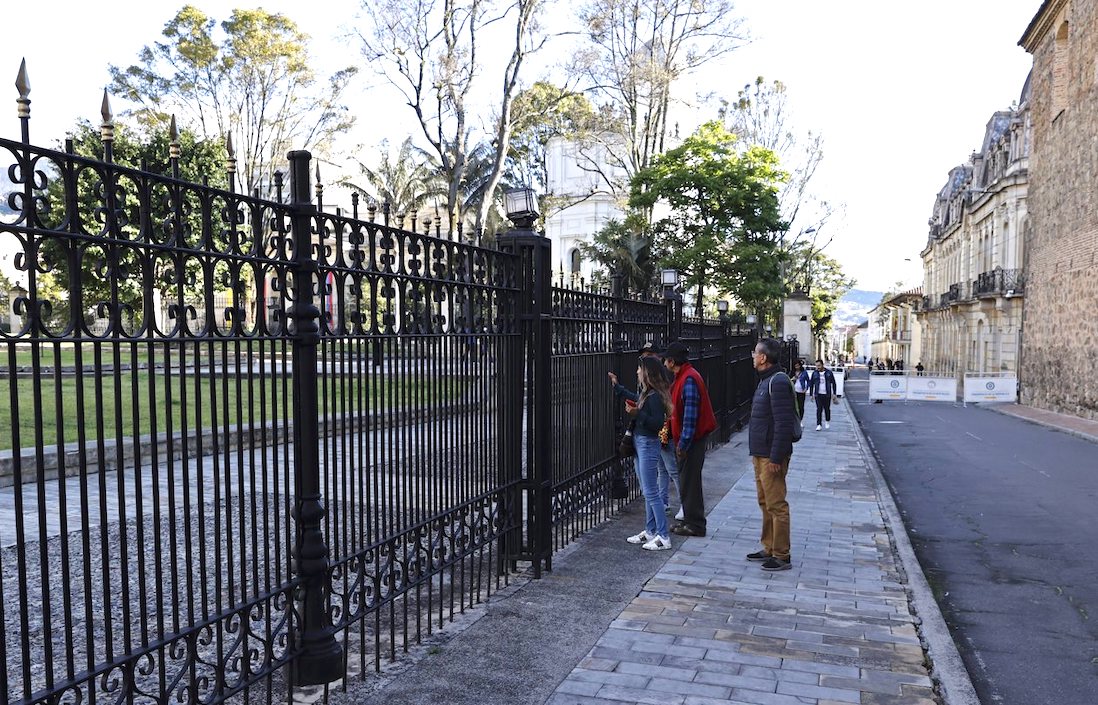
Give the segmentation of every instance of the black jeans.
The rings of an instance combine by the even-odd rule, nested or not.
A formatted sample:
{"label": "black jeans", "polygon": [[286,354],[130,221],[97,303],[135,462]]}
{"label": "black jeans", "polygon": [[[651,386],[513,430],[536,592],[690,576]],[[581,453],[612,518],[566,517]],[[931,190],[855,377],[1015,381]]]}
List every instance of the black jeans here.
{"label": "black jeans", "polygon": [[828,422],[830,422],[831,415],[830,408],[831,395],[820,395],[815,395],[816,411],[816,418],[818,426],[822,424],[821,417],[825,417]]}
{"label": "black jeans", "polygon": [[806,393],[800,392],[795,392],[797,407],[797,411],[799,418],[803,421],[804,412],[804,408],[806,400]]}
{"label": "black jeans", "polygon": [[690,448],[684,456],[679,456],[679,486],[684,517],[683,524],[697,532],[702,534],[706,533],[706,519],[704,503],[702,480],[702,473],[705,457],[706,438],[693,438]]}

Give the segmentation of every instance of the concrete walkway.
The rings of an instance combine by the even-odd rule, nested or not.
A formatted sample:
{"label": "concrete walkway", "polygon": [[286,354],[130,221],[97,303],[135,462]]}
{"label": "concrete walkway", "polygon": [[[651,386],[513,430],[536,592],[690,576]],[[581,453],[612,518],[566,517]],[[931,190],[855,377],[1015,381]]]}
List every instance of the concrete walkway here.
{"label": "concrete walkway", "polygon": [[[817,432],[807,423],[804,439],[796,445],[788,482],[792,518],[793,570],[768,574],[743,557],[758,548],[759,516],[753,475],[743,446],[720,448],[707,459],[707,465],[734,463],[747,470],[709,514],[709,536],[676,541],[674,554],[632,600],[546,702],[556,705],[623,702],[698,705],[721,703],[788,705],[855,703],[887,705],[931,705],[937,702],[930,661],[921,641],[904,571],[889,533],[907,538],[901,525],[892,526],[891,497],[878,497],[882,487],[872,459],[863,454],[860,435],[844,402],[836,406],[830,430]],[[924,608],[937,613],[933,600],[923,600]],[[809,403],[805,421],[816,412]],[[621,551],[633,549],[622,541]]]}
{"label": "concrete walkway", "polygon": [[643,504],[637,500],[618,517],[593,529],[554,557],[553,570],[540,580],[518,580],[491,600],[467,612],[379,676],[351,679],[345,689],[333,688],[331,705],[405,704],[494,705],[549,703],[554,705],[644,703],[680,705],[832,705],[842,703],[889,705],[977,705],[971,684],[913,554],[895,506],[844,400],[834,407],[831,430],[815,432],[811,423],[796,447],[790,473],[794,568],[769,574],[743,557],[758,548],[759,513],[744,431],[707,457],[704,474],[710,533],[704,539],[672,537],[674,551],[649,553],[623,540],[643,525]]}

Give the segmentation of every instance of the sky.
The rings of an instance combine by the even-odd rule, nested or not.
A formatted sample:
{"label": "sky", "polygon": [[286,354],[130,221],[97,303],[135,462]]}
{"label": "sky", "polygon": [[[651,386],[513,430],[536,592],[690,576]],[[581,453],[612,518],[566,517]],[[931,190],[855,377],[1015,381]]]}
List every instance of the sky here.
{"label": "sky", "polygon": [[[966,161],[980,145],[991,114],[1015,104],[1033,61],[1017,42],[1040,5],[1040,0],[737,0],[736,7],[752,40],[683,86],[680,97],[691,103],[695,90],[732,97],[757,76],[786,83],[794,129],[822,133],[825,157],[809,188],[842,212],[818,231],[821,241],[862,289],[884,291],[901,281],[906,288],[921,284],[920,252],[926,244],[931,207],[951,168]],[[18,139],[14,83],[21,59],[26,58],[31,86],[31,142],[52,147],[81,116],[97,122],[108,66],[133,64],[141,47],[160,38],[160,32],[183,3],[164,0],[89,3],[82,0],[45,0],[16,3],[4,10],[6,31],[0,50],[0,96],[0,135]],[[193,4],[220,21],[235,7],[258,6],[287,15],[312,37],[311,52],[320,75],[361,61],[357,46],[345,37],[361,11],[356,0],[232,2],[228,0],[192,0]],[[347,99],[359,122],[343,146],[367,145],[368,153],[384,138],[397,145],[415,124],[411,111],[366,67]],[[523,81],[533,83],[556,63],[551,52],[532,63]],[[554,21],[567,27],[567,15],[557,10]]]}

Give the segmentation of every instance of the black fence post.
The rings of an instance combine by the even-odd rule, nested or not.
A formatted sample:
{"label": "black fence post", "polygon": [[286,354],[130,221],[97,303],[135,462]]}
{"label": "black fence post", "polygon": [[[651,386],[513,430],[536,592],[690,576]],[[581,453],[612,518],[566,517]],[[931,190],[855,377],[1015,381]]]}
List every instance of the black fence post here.
{"label": "black fence post", "polygon": [[526,374],[525,405],[527,421],[524,486],[527,492],[527,548],[523,557],[531,561],[535,578],[540,578],[542,569],[551,570],[552,550],[552,484],[551,448],[552,440],[551,417],[552,392],[551,381],[552,346],[551,315],[551,258],[550,241],[533,230],[532,223],[524,227],[518,224],[499,239],[501,249],[519,255],[522,292],[519,317]]}
{"label": "black fence post", "polygon": [[721,311],[719,315],[720,327],[720,365],[722,381],[723,411],[721,419],[721,442],[727,442],[731,436],[733,423],[734,375],[732,367],[730,326],[729,319],[725,311]]}
{"label": "black fence post", "polygon": [[667,331],[668,343],[675,341],[680,340],[682,333],[683,303],[681,294],[673,291],[665,290],[665,296],[667,304]]}
{"label": "black fence post", "polygon": [[295,537],[292,568],[302,582],[296,598],[299,622],[295,637],[302,651],[294,663],[294,682],[301,685],[325,684],[344,676],[343,651],[333,632],[326,606],[329,552],[322,529],[322,521],[326,513],[320,493],[320,474],[318,428],[319,410],[317,377],[320,312],[314,300],[318,268],[314,253],[312,218],[316,210],[311,200],[310,167],[311,154],[307,151],[291,151],[288,155],[291,167],[292,240],[294,257],[293,280],[293,301],[288,313],[292,328],[294,496]]}

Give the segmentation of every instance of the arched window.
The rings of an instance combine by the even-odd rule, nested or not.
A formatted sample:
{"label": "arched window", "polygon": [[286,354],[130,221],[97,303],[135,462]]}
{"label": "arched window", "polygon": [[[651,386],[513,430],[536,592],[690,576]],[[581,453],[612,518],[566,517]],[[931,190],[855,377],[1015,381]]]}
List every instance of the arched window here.
{"label": "arched window", "polygon": [[580,271],[581,263],[581,254],[579,248],[573,248],[570,253],[570,272],[577,275]]}

